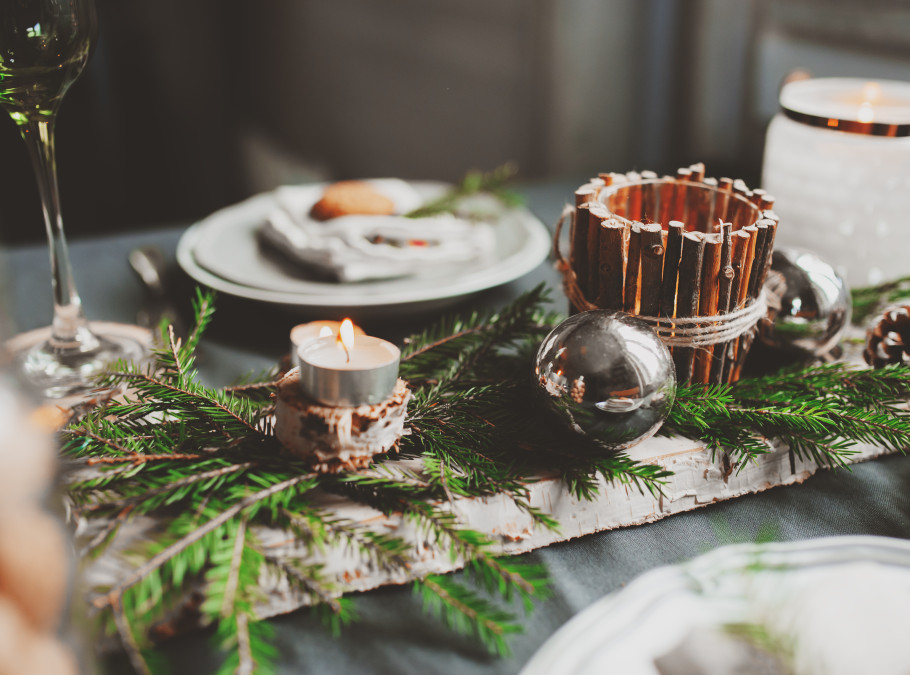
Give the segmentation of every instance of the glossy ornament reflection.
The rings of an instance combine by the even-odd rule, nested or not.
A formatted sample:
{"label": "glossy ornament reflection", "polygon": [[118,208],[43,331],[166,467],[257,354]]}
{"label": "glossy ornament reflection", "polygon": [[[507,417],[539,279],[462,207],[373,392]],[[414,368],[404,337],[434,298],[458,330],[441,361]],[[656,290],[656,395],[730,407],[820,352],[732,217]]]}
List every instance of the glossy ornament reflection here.
{"label": "glossy ornament reflection", "polygon": [[595,310],[574,315],[559,325],[543,340],[537,354],[532,375],[537,393],[545,403],[569,428],[608,449],[625,449],[653,435],[669,413],[675,397],[675,377],[672,359],[666,347],[646,324],[630,316],[608,311]]}
{"label": "glossy ornament reflection", "polygon": [[774,250],[768,289],[780,298],[780,308],[772,325],[762,322],[759,335],[762,342],[772,348],[808,359],[826,359],[834,352],[850,321],[851,311],[850,295],[845,281],[832,265],[813,253],[796,248],[782,247]]}

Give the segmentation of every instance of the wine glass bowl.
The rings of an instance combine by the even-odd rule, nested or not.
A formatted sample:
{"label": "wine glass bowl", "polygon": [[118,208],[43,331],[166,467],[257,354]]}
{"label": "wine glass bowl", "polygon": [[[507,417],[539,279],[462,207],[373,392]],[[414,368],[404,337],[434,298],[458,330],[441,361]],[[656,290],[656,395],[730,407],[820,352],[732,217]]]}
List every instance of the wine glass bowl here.
{"label": "wine glass bowl", "polygon": [[97,27],[95,8],[92,0],[4,0],[0,5],[0,105],[10,114],[27,146],[37,181],[48,238],[54,300],[54,314],[52,326],[23,340],[13,340],[11,346],[26,384],[45,397],[58,398],[91,388],[93,376],[117,358],[135,359],[144,353],[147,346],[128,331],[98,331],[86,320],[74,281],[63,229],[57,181],[54,142],[54,126],[58,109],[66,92],[81,73],[89,58]]}
{"label": "wine glass bowl", "polygon": [[53,117],[70,85],[78,78],[87,63],[95,37],[97,25],[93,3],[82,0],[40,0],[25,2],[18,0],[6,0],[7,7],[0,12],[0,103],[19,126],[31,119]]}

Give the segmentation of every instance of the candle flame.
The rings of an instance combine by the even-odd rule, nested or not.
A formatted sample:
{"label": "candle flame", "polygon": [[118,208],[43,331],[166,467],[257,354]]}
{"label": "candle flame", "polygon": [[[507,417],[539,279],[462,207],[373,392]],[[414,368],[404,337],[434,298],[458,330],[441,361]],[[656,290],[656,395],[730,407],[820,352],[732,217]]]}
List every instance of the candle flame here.
{"label": "candle flame", "polygon": [[339,329],[338,342],[340,342],[346,353],[348,360],[350,360],[350,352],[354,346],[354,329],[352,321],[349,319],[345,319],[342,323]]}
{"label": "candle flame", "polygon": [[319,332],[318,337],[322,338],[323,337],[332,336],[333,332],[331,328],[327,326],[322,326]]}
{"label": "candle flame", "polygon": [[869,123],[873,121],[874,117],[874,113],[872,105],[869,101],[865,101],[867,102],[862,103],[859,109],[858,114],[858,121],[865,123]]}

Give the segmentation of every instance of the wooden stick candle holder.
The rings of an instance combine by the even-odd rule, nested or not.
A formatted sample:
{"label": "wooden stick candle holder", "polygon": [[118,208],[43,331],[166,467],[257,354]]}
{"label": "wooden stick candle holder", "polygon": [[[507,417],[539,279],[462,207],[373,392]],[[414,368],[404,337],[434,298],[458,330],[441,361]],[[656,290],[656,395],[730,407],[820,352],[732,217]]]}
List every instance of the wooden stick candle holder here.
{"label": "wooden stick candle holder", "polygon": [[772,209],[774,198],[760,190],[749,190],[741,180],[706,178],[703,163],[680,169],[675,176],[656,177],[655,173],[601,174],[575,191],[575,204],[563,215],[573,217],[569,262],[560,258],[567,293],[573,313],[597,308],[623,311],[638,316],[653,326],[673,354],[679,382],[719,383],[737,381],[754,336],[757,323],[766,313],[764,283],[769,270],[778,220]]}

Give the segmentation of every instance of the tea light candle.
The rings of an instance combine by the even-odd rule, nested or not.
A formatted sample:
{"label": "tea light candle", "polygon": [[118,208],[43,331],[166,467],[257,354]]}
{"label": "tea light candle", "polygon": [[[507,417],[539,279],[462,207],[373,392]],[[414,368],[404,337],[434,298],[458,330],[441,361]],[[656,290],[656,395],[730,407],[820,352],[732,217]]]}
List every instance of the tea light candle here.
{"label": "tea light candle", "polygon": [[379,338],[363,335],[355,337],[353,325],[348,319],[341,324],[338,336],[323,336],[308,341],[297,349],[300,372],[300,387],[306,396],[327,406],[355,406],[380,403],[388,398],[394,389],[398,376],[400,350],[392,344]]}
{"label": "tea light candle", "polygon": [[774,209],[787,225],[778,235],[779,244],[810,250],[840,269],[850,286],[873,284],[906,274],[906,262],[894,252],[910,248],[910,229],[904,225],[910,208],[910,82],[870,81],[848,78],[823,78],[791,82],[784,86],[780,95],[780,113],[772,120],[767,133],[763,171],[762,186],[776,198]]}
{"label": "tea light candle", "polygon": [[[294,366],[299,365],[297,352],[300,347],[310,341],[321,337],[334,336],[338,336],[342,322],[329,320],[319,320],[294,326],[291,330],[290,334],[291,350],[291,359]],[[353,325],[354,335],[366,335],[359,326]]]}

